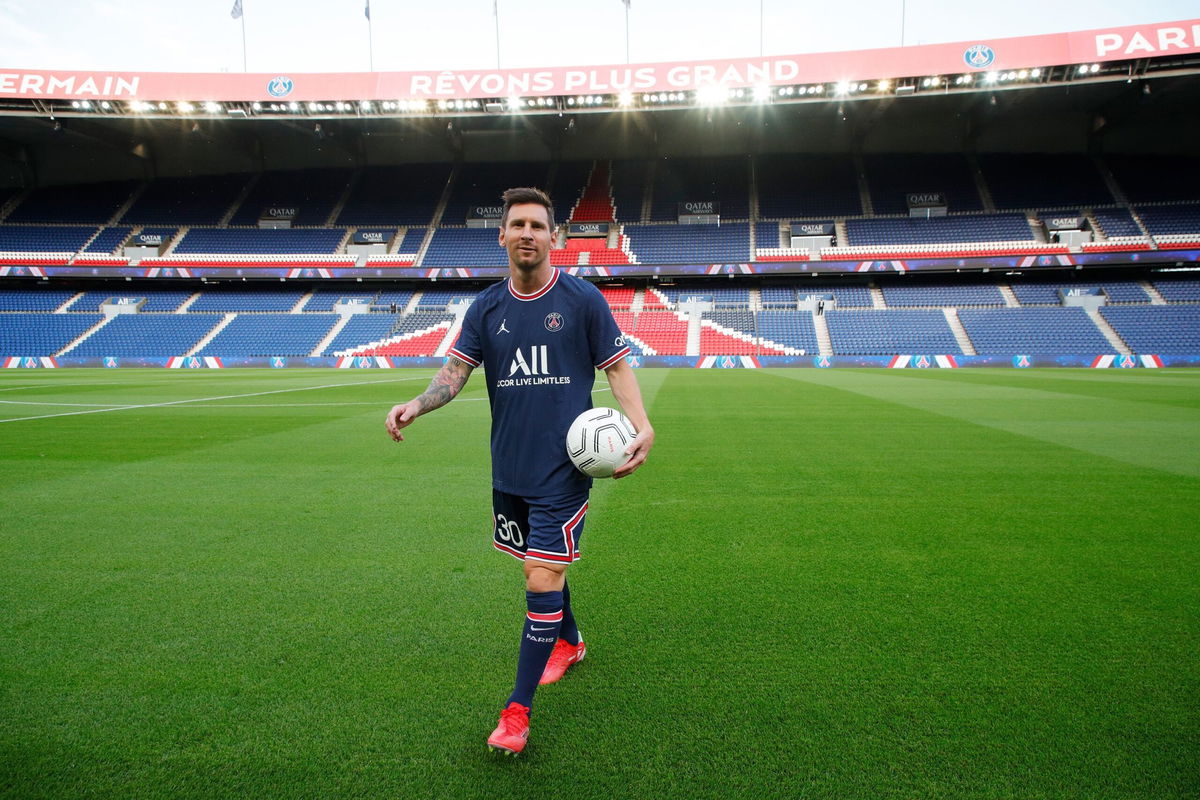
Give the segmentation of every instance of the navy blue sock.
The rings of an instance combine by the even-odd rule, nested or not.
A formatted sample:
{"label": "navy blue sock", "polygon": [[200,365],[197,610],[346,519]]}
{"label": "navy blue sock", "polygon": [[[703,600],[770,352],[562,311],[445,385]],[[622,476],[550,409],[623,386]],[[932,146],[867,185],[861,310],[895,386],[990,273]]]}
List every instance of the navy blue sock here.
{"label": "navy blue sock", "polygon": [[559,634],[559,638],[564,640],[571,645],[578,645],[580,641],[580,634],[572,611],[569,588],[567,582],[564,580],[563,595],[563,618],[561,628]]}
{"label": "navy blue sock", "polygon": [[526,591],[528,611],[522,633],[515,686],[512,694],[505,704],[516,702],[532,708],[533,697],[559,634],[563,616],[563,591],[541,592]]}

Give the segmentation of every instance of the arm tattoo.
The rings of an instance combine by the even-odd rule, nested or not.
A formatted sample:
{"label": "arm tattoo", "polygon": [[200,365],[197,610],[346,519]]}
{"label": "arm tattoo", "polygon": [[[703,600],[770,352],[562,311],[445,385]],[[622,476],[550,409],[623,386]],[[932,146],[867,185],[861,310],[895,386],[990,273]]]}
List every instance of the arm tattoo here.
{"label": "arm tattoo", "polygon": [[469,377],[472,370],[472,366],[452,355],[435,376],[426,391],[416,399],[419,404],[422,414],[444,406],[458,394]]}

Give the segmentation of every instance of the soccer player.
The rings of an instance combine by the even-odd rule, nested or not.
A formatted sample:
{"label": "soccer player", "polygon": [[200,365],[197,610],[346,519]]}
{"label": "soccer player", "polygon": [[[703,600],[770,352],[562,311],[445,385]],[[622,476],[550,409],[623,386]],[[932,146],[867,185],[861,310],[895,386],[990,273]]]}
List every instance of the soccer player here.
{"label": "soccer player", "polygon": [[489,747],[511,754],[522,752],[528,737],[530,711],[537,685],[559,680],[571,665],[583,659],[587,651],[573,614],[565,568],[577,559],[592,480],[574,468],[565,451],[565,435],[575,416],[590,408],[596,369],[605,371],[614,397],[638,433],[627,449],[631,459],[613,474],[623,479],[643,465],[655,439],[633,370],[624,359],[630,351],[601,293],[590,283],[558,271],[548,261],[555,229],[552,202],[544,192],[529,187],[506,190],[498,243],[508,251],[510,278],[483,290],[465,314],[462,331],[447,360],[423,394],[390,410],[385,427],[396,442],[404,441],[401,431],[420,415],[442,407],[459,393],[475,366],[484,366],[492,415],[493,546],[523,562],[527,611],[519,649],[515,686],[488,741]]}

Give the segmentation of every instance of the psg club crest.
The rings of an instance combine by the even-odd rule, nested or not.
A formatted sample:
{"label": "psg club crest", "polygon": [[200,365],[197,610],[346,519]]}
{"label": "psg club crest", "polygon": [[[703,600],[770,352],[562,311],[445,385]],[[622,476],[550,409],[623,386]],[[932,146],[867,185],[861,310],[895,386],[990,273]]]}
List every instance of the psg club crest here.
{"label": "psg club crest", "polygon": [[995,51],[987,45],[979,44],[969,47],[964,53],[964,61],[968,67],[976,69],[984,69],[992,65],[995,60]]}
{"label": "psg club crest", "polygon": [[1032,366],[1031,362],[1028,356],[1024,355],[1017,355],[1013,357],[1014,367],[1021,368],[1028,368]]}
{"label": "psg club crest", "polygon": [[563,327],[564,321],[562,315],[557,312],[551,312],[545,317],[544,324],[545,328],[551,332],[557,332]]}
{"label": "psg club crest", "polygon": [[267,92],[273,97],[278,98],[283,98],[290,94],[294,88],[294,83],[289,77],[283,76],[277,76],[269,81],[267,88]]}

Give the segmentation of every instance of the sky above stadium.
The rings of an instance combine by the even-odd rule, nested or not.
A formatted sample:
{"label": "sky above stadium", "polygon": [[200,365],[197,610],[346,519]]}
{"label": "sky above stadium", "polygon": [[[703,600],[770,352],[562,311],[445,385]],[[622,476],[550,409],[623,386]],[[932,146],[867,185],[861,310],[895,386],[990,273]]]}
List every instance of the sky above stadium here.
{"label": "sky above stadium", "polygon": [[58,69],[175,72],[337,72],[472,69],[619,64],[634,63],[782,55],[988,39],[1190,19],[1200,16],[1198,0],[1094,0],[1086,4],[1024,0],[983,3],[955,0],[852,0],[845,2],[758,0],[736,3],[709,0],[631,0],[628,12],[623,0],[452,0],[418,3],[402,0],[240,0],[241,18],[233,18],[233,0],[0,0],[0,68]]}

